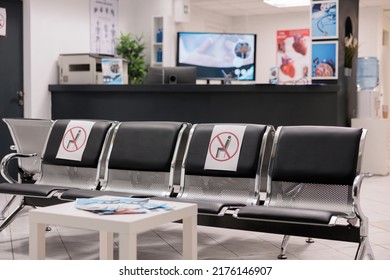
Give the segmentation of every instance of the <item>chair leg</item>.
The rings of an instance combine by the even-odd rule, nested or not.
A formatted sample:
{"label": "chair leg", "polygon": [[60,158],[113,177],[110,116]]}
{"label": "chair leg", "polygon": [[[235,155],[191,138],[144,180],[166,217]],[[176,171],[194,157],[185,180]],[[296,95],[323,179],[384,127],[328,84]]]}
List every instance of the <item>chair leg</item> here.
{"label": "chair leg", "polygon": [[314,239],[311,238],[307,238],[306,241],[306,243],[311,244],[311,243],[315,243]]}
{"label": "chair leg", "polygon": [[12,195],[9,201],[8,202],[1,211],[0,214],[0,220],[5,220],[6,216],[5,218],[5,213],[13,202],[15,200],[16,196],[17,195]]}
{"label": "chair leg", "polygon": [[368,237],[361,237],[361,239],[355,256],[355,260],[363,260],[366,256],[369,260],[373,260],[375,259]]}
{"label": "chair leg", "polygon": [[281,244],[281,247],[280,254],[278,255],[278,259],[287,259],[287,256],[285,254],[290,237],[289,235],[285,235]]}
{"label": "chair leg", "polygon": [[2,232],[15,218],[18,213],[25,207],[25,206],[23,198],[19,206],[8,216],[7,217],[4,221],[0,226],[0,232]]}

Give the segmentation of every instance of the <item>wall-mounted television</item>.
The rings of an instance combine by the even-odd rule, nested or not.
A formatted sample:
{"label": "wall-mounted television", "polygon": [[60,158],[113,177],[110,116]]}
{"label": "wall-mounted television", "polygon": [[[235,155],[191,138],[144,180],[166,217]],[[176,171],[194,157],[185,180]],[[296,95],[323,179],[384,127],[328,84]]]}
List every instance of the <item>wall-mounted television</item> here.
{"label": "wall-mounted television", "polygon": [[177,66],[195,66],[197,69],[197,79],[223,79],[230,78],[235,80],[248,81],[254,81],[256,72],[256,34],[228,33],[192,32],[177,32]]}

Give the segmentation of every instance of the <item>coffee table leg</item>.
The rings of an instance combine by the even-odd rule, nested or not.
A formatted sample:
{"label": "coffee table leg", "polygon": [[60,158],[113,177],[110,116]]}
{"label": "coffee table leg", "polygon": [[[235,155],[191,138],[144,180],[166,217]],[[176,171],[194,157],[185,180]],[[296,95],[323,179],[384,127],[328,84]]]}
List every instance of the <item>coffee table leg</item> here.
{"label": "coffee table leg", "polygon": [[100,248],[100,259],[103,260],[112,260],[113,258],[113,233],[111,232],[101,231],[99,232]]}
{"label": "coffee table leg", "polygon": [[192,260],[196,260],[197,258],[197,216],[196,214],[194,215],[183,219],[183,259]]}
{"label": "coffee table leg", "polygon": [[119,233],[119,259],[122,260],[136,260],[137,258],[137,234],[135,233]]}
{"label": "coffee table leg", "polygon": [[30,219],[29,246],[29,253],[30,259],[42,260],[45,259],[46,248],[45,239],[45,233],[46,225],[32,221],[31,217]]}

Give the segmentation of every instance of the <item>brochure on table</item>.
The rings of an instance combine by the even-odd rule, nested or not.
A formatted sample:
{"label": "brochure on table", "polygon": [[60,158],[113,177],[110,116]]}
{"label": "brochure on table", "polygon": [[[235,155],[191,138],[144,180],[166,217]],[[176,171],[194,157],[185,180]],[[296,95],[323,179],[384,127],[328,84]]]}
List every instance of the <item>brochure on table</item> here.
{"label": "brochure on table", "polygon": [[75,206],[77,209],[89,211],[101,215],[124,214],[134,214],[147,213],[154,210],[169,210],[172,208],[165,203],[151,202],[150,203],[149,198],[123,198],[120,197],[116,198],[103,199],[97,198],[80,198],[76,199]]}

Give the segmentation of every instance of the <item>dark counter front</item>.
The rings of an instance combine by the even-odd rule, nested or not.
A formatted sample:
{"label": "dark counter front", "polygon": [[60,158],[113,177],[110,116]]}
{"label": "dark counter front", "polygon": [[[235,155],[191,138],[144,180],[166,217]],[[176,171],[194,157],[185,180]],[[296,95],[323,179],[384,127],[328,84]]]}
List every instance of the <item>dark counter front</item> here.
{"label": "dark counter front", "polygon": [[184,121],[194,123],[215,122],[254,123],[278,125],[336,125],[343,126],[347,125],[346,105],[337,85],[298,85],[294,86],[280,85],[257,84],[257,85],[122,85],[118,86],[108,85],[50,85],[49,89],[52,94],[52,118],[108,119],[122,121]]}

